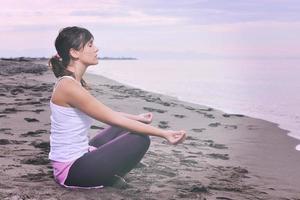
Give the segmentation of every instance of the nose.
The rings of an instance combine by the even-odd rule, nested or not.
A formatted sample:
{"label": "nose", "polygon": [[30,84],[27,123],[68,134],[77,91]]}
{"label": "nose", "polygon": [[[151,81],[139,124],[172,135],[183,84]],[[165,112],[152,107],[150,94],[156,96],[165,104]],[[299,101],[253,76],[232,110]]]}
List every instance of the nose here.
{"label": "nose", "polygon": [[97,53],[99,50],[95,45],[95,52]]}

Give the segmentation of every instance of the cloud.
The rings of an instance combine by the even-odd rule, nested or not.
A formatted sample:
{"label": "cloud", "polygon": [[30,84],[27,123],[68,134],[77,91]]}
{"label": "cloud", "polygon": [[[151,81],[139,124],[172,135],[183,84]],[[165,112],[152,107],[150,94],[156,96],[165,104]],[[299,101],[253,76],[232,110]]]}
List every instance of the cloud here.
{"label": "cloud", "polygon": [[282,54],[295,56],[299,51],[299,47],[300,19],[300,4],[298,0],[245,0],[241,1],[217,0],[191,0],[187,1],[177,0],[153,0],[149,1],[131,0],[91,0],[87,1],[81,0],[23,0],[3,0],[0,16],[0,41],[2,45],[0,52],[6,51],[1,49],[9,49],[13,52],[21,46],[34,49],[43,48],[45,52],[53,52],[53,41],[59,29],[66,26],[76,25],[86,27],[92,31],[97,41],[112,52],[137,52],[141,51],[158,55],[160,51],[164,56],[179,55],[210,57],[211,55],[242,56],[249,55],[256,56],[267,54],[274,56]]}
{"label": "cloud", "polygon": [[148,14],[141,9],[128,7],[127,4],[122,4],[118,1],[100,1],[94,0],[88,1],[71,1],[65,0],[60,1],[56,0],[50,1],[49,0],[41,1],[31,0],[18,2],[15,0],[5,1],[4,5],[4,9],[2,9],[0,16],[2,19],[0,22],[0,28],[2,31],[7,30],[19,30],[26,26],[30,27],[39,26],[47,26],[51,27],[55,26],[66,26],[72,24],[95,24],[102,25],[100,24],[113,25],[145,26],[156,25],[171,25],[181,23],[183,20],[175,16],[164,16]]}
{"label": "cloud", "polygon": [[217,0],[194,0],[186,1],[172,0],[162,1],[158,0],[148,1],[142,1],[132,0],[128,1],[106,0],[92,0],[88,1],[78,0],[42,0],[44,1],[32,0],[21,1],[17,0],[5,0],[2,4],[0,27],[1,30],[19,30],[15,27],[23,27],[27,26],[31,27],[35,25],[39,26],[43,25],[52,27],[56,25],[61,27],[71,24],[87,24],[133,26],[143,26],[184,25],[210,25],[229,24],[245,22],[268,21],[274,21],[296,22],[300,21],[300,3],[295,0],[249,0],[239,1]]}
{"label": "cloud", "polygon": [[165,16],[175,16],[187,18],[191,24],[212,24],[233,23],[257,21],[265,21],[269,20],[284,21],[300,21],[300,2],[296,0],[245,0],[241,1],[215,0],[197,0],[183,1],[179,0],[165,1],[154,0],[150,1],[139,1],[135,0],[133,4],[137,7],[143,9],[146,13]]}

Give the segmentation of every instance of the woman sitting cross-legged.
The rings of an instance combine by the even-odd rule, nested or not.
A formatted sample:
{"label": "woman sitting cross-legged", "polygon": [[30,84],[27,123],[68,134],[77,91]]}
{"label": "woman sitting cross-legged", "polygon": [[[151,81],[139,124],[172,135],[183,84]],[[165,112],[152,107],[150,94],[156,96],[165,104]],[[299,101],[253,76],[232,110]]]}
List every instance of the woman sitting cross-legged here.
{"label": "woman sitting cross-legged", "polygon": [[[54,87],[50,103],[51,117],[50,151],[49,155],[53,168],[55,180],[64,187],[81,187],[85,188],[109,186],[113,184],[117,177],[122,177],[131,170],[141,160],[148,149],[150,144],[150,139],[148,135],[162,137],[172,144],[177,144],[183,142],[186,136],[186,131],[163,130],[149,125],[152,120],[152,114],[148,113],[137,115],[133,115],[114,111],[105,105],[90,94],[86,83],[82,78],[87,68],[98,63],[98,48],[93,44],[94,39],[92,35],[88,30],[78,27],[66,27],[60,31],[55,41],[55,46],[58,54],[49,60],[49,65],[58,79]],[[89,142],[88,137],[88,132],[93,119],[100,121],[109,125],[107,128],[101,131],[93,138]]]}

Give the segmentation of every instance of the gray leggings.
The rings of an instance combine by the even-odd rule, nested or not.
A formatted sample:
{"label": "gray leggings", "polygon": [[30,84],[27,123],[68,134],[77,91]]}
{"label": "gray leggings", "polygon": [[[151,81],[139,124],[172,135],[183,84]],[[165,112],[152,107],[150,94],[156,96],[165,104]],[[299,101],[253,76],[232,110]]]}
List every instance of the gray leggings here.
{"label": "gray leggings", "polygon": [[70,168],[65,184],[69,186],[92,187],[101,185],[108,186],[114,183],[115,177],[114,175],[123,176],[131,170],[141,160],[148,149],[150,144],[150,140],[149,136],[130,132],[121,128],[113,126],[109,126],[109,127],[101,131],[93,138],[91,140],[89,144],[97,148],[96,150],[86,153],[75,161]]}

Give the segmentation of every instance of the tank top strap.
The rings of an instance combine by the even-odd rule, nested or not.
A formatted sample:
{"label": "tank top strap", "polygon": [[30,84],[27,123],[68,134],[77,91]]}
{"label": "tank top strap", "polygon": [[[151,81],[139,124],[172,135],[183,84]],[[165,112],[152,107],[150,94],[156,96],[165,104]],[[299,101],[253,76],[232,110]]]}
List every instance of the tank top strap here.
{"label": "tank top strap", "polygon": [[59,77],[54,86],[53,91],[54,92],[60,80],[62,80],[64,78],[68,78],[73,80],[81,86],[81,84],[77,81],[76,80],[74,77],[70,76],[61,76],[63,77]]}

